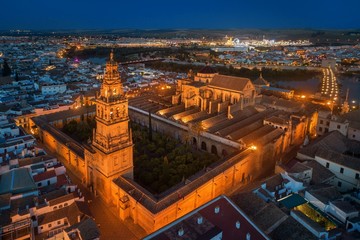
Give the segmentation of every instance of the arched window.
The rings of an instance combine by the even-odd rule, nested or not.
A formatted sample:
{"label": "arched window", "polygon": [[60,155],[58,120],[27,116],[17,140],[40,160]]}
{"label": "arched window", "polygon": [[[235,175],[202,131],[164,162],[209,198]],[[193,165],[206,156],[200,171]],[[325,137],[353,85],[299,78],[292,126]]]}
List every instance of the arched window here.
{"label": "arched window", "polygon": [[228,155],[227,151],[224,149],[222,151],[222,156],[224,157]]}
{"label": "arched window", "polygon": [[211,153],[215,155],[217,155],[217,149],[215,145],[212,145],[211,148]]}
{"label": "arched window", "polygon": [[207,151],[207,147],[205,142],[202,142],[201,145],[201,149],[205,151]]}

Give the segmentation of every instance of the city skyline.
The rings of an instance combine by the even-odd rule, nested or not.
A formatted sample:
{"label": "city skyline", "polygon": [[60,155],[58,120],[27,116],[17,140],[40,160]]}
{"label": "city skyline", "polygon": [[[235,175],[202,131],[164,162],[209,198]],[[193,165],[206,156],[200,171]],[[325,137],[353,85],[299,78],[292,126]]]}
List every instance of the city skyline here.
{"label": "city skyline", "polygon": [[61,2],[49,2],[41,1],[32,2],[20,0],[15,7],[13,2],[3,2],[3,9],[9,9],[0,16],[0,30],[19,29],[44,30],[85,29],[122,29],[126,28],[145,29],[193,28],[214,29],[241,28],[303,28],[326,29],[358,29],[360,18],[356,11],[360,6],[359,2],[352,0],[346,0],[336,6],[335,1],[320,1],[316,2],[305,0],[300,3],[280,0],[275,2],[261,1],[254,3],[247,2],[225,1],[220,3],[215,1],[193,1],[170,2],[161,0],[154,2],[143,1],[125,2],[119,2],[108,0],[104,2],[90,1],[78,1],[74,2],[66,0]]}
{"label": "city skyline", "polygon": [[[10,31],[0,36],[0,193],[2,198],[0,224],[2,239],[129,239],[223,239],[291,239],[295,240],[327,238],[336,232],[336,238],[357,239],[360,233],[360,109],[360,40],[358,31],[308,31],[304,30],[266,31],[232,31],[213,30],[185,31],[103,31],[94,31],[72,32]],[[129,34],[125,38],[109,32]],[[247,35],[236,37],[239,32]]]}

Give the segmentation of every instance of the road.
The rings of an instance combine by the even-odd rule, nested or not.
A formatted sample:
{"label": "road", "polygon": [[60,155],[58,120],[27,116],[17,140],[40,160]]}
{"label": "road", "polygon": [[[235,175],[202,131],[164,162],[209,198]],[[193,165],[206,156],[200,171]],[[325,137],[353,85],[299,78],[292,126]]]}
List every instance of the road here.
{"label": "road", "polygon": [[322,69],[323,73],[323,77],[322,81],[321,94],[327,98],[331,102],[328,102],[329,105],[334,103],[334,101],[336,102],[339,98],[339,87],[334,73],[332,69],[330,68],[324,68]]}

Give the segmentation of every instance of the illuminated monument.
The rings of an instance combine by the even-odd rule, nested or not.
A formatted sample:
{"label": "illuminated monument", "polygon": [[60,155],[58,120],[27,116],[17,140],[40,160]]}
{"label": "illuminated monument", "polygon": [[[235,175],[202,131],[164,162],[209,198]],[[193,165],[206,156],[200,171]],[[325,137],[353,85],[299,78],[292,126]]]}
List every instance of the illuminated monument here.
{"label": "illuminated monument", "polygon": [[[177,92],[172,98],[173,104],[170,108],[151,100],[151,96],[142,96],[130,100],[130,107],[124,95],[117,65],[112,52],[106,66],[104,79],[100,91],[96,97],[96,108],[87,113],[87,117],[95,116],[96,128],[93,133],[93,141],[90,146],[77,143],[55,126],[59,122],[65,122],[75,119],[81,122],[81,116],[86,113],[85,109],[69,110],[58,115],[40,116],[32,118],[29,126],[37,130],[39,139],[52,151],[60,155],[75,171],[86,185],[105,200],[121,220],[131,219],[148,233],[152,232],[185,215],[205,203],[223,194],[228,194],[238,187],[243,186],[262,175],[273,171],[276,162],[291,144],[301,144],[307,131],[307,125],[311,125],[301,111],[302,105],[284,100],[267,97],[262,100],[262,105],[256,102],[256,93],[255,88],[249,79],[220,75],[207,67],[193,78],[178,81]],[[216,164],[202,170],[160,194],[152,194],[133,180],[133,145],[128,114],[133,121],[146,126],[149,118],[149,109],[154,109],[151,114],[153,130],[173,137],[204,151],[217,155],[223,159]],[[193,131],[194,124],[201,127],[199,131]]]}
{"label": "illuminated monument", "polygon": [[93,131],[92,149],[85,149],[86,177],[86,182],[88,186],[92,187],[94,191],[106,199],[108,198],[110,191],[110,184],[112,180],[120,175],[124,175],[131,178],[133,177],[133,144],[131,135],[131,131],[129,127],[128,106],[128,100],[125,98],[117,65],[113,58],[113,52],[111,52],[110,59],[107,63],[103,82],[99,93],[96,98],[96,127]]}

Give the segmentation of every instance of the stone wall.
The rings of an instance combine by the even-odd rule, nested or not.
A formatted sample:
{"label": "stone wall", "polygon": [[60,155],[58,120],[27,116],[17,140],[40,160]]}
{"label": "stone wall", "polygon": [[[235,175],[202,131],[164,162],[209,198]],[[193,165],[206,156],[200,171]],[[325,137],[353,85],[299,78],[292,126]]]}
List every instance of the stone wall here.
{"label": "stone wall", "polygon": [[74,143],[70,143],[65,141],[61,141],[61,139],[57,138],[54,134],[44,129],[39,129],[39,137],[42,142],[53,152],[54,152],[64,158],[67,163],[72,167],[78,171],[76,172],[81,174],[80,178],[83,179],[86,175],[86,173],[84,157],[72,148]]}
{"label": "stone wall", "polygon": [[[213,169],[194,179],[171,193],[162,198],[158,199],[146,191],[141,193],[142,188],[135,183],[129,181],[127,187],[120,187],[115,180],[112,185],[113,191],[113,202],[117,207],[119,217],[123,220],[129,217],[133,219],[134,223],[138,224],[149,233],[153,232],[190,212],[200,206],[222,194],[228,194],[236,188],[246,184],[250,181],[258,176],[260,172],[258,167],[262,165],[261,163],[257,164],[252,163],[260,161],[259,156],[250,150],[244,150],[248,154],[240,153],[228,159],[224,165]],[[129,192],[126,188],[131,189]],[[144,205],[152,205],[146,207]]]}

